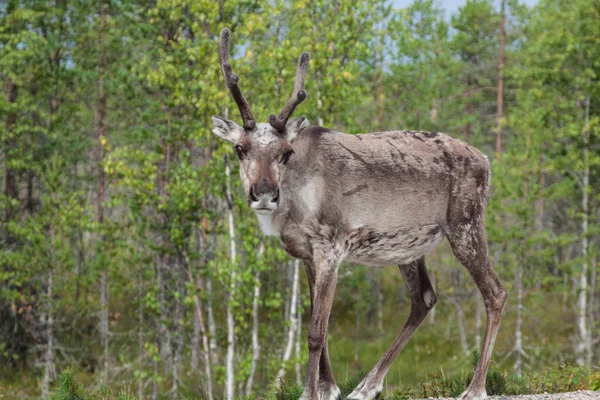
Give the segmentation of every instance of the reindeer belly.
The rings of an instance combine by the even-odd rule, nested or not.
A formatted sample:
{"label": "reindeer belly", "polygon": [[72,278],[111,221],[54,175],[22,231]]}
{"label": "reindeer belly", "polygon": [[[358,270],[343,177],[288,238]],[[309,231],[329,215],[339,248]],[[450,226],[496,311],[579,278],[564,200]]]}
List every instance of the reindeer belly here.
{"label": "reindeer belly", "polygon": [[344,260],[372,266],[384,266],[396,264],[407,264],[431,252],[442,240],[444,236],[440,225],[434,224],[432,225],[425,225],[413,228],[400,228],[383,232],[364,227],[360,227],[349,232],[346,241],[346,256]]}

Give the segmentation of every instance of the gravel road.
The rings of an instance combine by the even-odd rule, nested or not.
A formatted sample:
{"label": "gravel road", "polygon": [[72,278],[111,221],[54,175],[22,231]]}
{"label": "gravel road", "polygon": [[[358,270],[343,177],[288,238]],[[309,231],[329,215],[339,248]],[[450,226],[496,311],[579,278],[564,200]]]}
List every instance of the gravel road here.
{"label": "gravel road", "polygon": [[[487,399],[506,400],[572,400],[600,400],[600,391],[593,392],[591,391],[578,391],[575,392],[552,394],[522,395],[518,396],[491,396]],[[452,400],[450,399],[435,399],[438,400]]]}

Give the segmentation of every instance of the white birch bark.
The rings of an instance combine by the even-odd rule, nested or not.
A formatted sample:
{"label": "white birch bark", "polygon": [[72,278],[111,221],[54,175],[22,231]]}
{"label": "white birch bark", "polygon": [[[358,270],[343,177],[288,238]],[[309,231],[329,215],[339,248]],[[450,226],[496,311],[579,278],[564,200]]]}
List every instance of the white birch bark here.
{"label": "white birch bark", "polygon": [[[250,396],[253,389],[256,369],[260,355],[260,347],[258,334],[259,326],[259,320],[258,315],[260,292],[260,275],[258,267],[255,272],[254,281],[254,286],[252,306],[252,358],[249,376],[246,383],[246,396]],[[264,243],[261,243],[259,250],[259,259],[262,259],[265,250]]]}
{"label": "white birch bark", "polygon": [[480,350],[482,337],[481,338],[482,322],[482,300],[479,295],[476,295],[476,302],[475,325],[475,348]]}
{"label": "white birch bark", "polygon": [[209,273],[206,279],[206,290],[208,294],[207,303],[207,314],[209,338],[210,356],[213,363],[217,361],[219,350],[216,338],[216,325],[214,315],[212,298],[213,292],[212,277]]}
{"label": "white birch bark", "polygon": [[450,297],[451,301],[454,305],[456,309],[457,322],[457,326],[459,330],[459,334],[461,347],[463,353],[467,356],[469,355],[469,351],[464,324],[464,315],[460,306],[458,302],[454,299]]}
{"label": "white birch bark", "polygon": [[520,376],[522,373],[522,357],[524,353],[522,341],[522,313],[523,305],[522,307],[523,277],[523,270],[522,263],[519,262],[516,274],[517,298],[517,310],[515,330],[515,345],[514,350],[516,354],[514,369],[516,374]]}
{"label": "white birch bark", "polygon": [[301,366],[300,362],[301,354],[301,346],[300,341],[302,329],[302,312],[301,301],[301,297],[298,293],[298,317],[297,319],[298,323],[296,336],[295,343],[295,364],[296,380],[296,384],[300,386],[302,385]]}
{"label": "white birch bark", "polygon": [[[206,395],[207,400],[213,400],[212,379],[212,363],[206,329],[204,319],[203,308],[198,296],[195,292],[193,296],[194,304],[195,319],[198,321],[198,327],[201,334],[206,380]],[[184,252],[184,258],[186,265],[189,283],[193,283],[194,279],[191,267],[190,259],[186,252]],[[196,289],[202,290],[204,285],[201,277],[198,277],[196,281]]]}
{"label": "white birch bark", "polygon": [[588,152],[589,132],[589,114],[590,100],[589,95],[586,95],[585,102],[585,116],[583,156],[584,168],[581,186],[582,194],[582,199],[581,206],[582,210],[581,233],[581,254],[583,262],[578,282],[577,309],[577,341],[576,349],[578,365],[585,365],[588,358],[588,354],[593,350],[587,323],[588,303],[587,305],[588,277],[588,228],[589,198],[588,194],[589,186],[589,156]]}
{"label": "white birch bark", "polygon": [[234,366],[235,348],[235,323],[234,312],[232,308],[233,304],[233,299],[235,295],[236,283],[237,278],[235,265],[236,261],[236,241],[234,225],[234,220],[231,187],[231,173],[229,160],[226,160],[226,193],[228,204],[228,219],[230,243],[230,255],[231,265],[230,282],[228,290],[227,315],[227,343],[226,366],[226,386],[225,391],[227,400],[232,400],[234,396],[235,372]]}
{"label": "white birch bark", "polygon": [[277,374],[276,379],[277,384],[280,383],[285,371],[285,366],[291,357],[294,340],[297,328],[297,301],[299,282],[299,260],[294,260],[294,272],[292,288],[292,297],[290,303],[290,312],[289,321],[290,321],[285,349],[283,355],[281,367]]}
{"label": "white birch bark", "polygon": [[201,334],[200,323],[199,319],[194,311],[193,320],[193,331],[191,341],[191,350],[190,367],[192,371],[196,371],[199,367],[200,347],[201,340],[200,338]]}
{"label": "white birch bark", "polygon": [[[437,280],[435,271],[432,268],[430,273],[431,283],[435,293],[437,284]],[[435,306],[430,310],[429,315],[429,323],[431,324],[435,324],[436,318],[436,308]]]}
{"label": "white birch bark", "polygon": [[589,292],[588,321],[588,325],[590,328],[589,336],[588,337],[589,343],[588,345],[590,350],[587,355],[586,365],[592,365],[594,360],[594,344],[597,343],[597,338],[596,340],[598,330],[594,328],[596,328],[596,295],[597,281],[596,260],[593,259],[590,264],[592,269],[591,271],[591,275]]}

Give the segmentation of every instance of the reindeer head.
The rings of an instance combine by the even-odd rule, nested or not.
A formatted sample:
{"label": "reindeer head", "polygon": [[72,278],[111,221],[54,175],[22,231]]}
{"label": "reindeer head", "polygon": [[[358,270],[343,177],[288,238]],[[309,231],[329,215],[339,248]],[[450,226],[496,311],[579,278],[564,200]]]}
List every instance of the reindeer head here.
{"label": "reindeer head", "polygon": [[293,155],[293,149],[291,144],[301,130],[309,124],[305,117],[299,117],[288,121],[295,108],[306,98],[306,93],[303,89],[310,56],[304,52],[299,59],[294,89],[290,99],[278,116],[270,115],[268,123],[257,123],[252,114],[250,106],[244,97],[238,84],[239,79],[228,62],[230,33],[228,29],[223,29],[220,36],[219,53],[220,63],[226,84],[238,106],[243,122],[242,127],[230,120],[217,116],[213,116],[213,132],[222,139],[232,143],[240,162],[240,173],[248,198],[248,205],[259,214],[270,214],[278,208],[280,198],[279,187],[287,162]]}

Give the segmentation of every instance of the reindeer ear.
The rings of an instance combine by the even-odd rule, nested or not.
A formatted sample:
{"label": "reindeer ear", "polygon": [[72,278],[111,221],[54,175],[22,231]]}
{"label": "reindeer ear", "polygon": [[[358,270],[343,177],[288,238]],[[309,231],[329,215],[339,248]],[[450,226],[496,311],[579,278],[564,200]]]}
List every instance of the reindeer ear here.
{"label": "reindeer ear", "polygon": [[213,127],[212,132],[222,139],[232,143],[238,142],[244,133],[244,129],[234,122],[230,120],[217,116],[212,116]]}
{"label": "reindeer ear", "polygon": [[302,129],[309,126],[309,120],[304,116],[300,116],[289,121],[286,125],[285,140],[292,142],[297,136]]}

